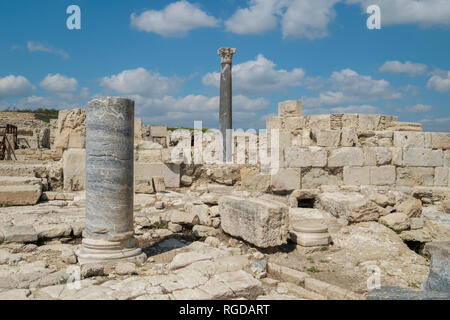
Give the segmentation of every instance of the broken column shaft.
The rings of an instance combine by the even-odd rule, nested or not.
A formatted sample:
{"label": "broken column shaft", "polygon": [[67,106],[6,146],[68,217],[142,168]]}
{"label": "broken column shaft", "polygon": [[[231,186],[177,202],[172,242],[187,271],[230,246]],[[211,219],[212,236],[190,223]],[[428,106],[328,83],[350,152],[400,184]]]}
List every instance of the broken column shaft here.
{"label": "broken column shaft", "polygon": [[142,253],[134,237],[133,204],[134,192],[133,188],[134,170],[134,101],[123,98],[112,98],[108,97],[90,101],[86,107],[86,213],[85,228],[83,232],[83,246],[79,253],[79,263],[107,261],[133,257]]}
{"label": "broken column shaft", "polygon": [[232,127],[232,57],[236,52],[236,48],[219,48],[218,53],[221,57],[221,65],[220,88],[220,105],[219,109],[220,129],[223,140],[223,157],[224,161],[232,161],[232,135],[231,131]]}

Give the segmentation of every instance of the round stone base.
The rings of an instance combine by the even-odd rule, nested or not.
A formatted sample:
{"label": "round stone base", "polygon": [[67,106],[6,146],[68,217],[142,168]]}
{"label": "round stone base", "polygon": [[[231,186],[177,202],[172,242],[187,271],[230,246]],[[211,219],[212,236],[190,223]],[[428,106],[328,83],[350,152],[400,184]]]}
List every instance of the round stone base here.
{"label": "round stone base", "polygon": [[328,232],[328,228],[326,225],[314,222],[306,221],[300,221],[292,224],[293,231],[290,232],[291,240],[299,245],[304,247],[308,247],[328,245],[330,241],[330,236]]}
{"label": "round stone base", "polygon": [[129,260],[131,258],[140,256],[144,254],[138,246],[135,238],[131,238],[123,241],[113,241],[84,238],[82,242],[82,248],[76,252],[79,264],[110,262],[125,259]]}

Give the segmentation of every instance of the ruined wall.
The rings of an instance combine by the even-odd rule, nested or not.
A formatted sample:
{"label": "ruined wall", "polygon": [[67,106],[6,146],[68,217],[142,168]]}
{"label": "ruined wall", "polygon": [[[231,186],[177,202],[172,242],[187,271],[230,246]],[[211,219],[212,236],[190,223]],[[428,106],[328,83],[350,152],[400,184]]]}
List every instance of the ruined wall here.
{"label": "ruined wall", "polygon": [[279,104],[279,117],[267,118],[267,130],[280,129],[280,158],[281,168],[278,174],[282,179],[272,178],[281,181],[285,178],[285,187],[289,189],[291,184],[299,183],[301,188],[313,188],[323,184],[332,185],[416,186],[449,186],[450,162],[450,133],[422,132],[420,124],[398,122],[397,117],[381,115],[351,114],[341,114],[301,116],[301,111],[294,113],[285,112],[287,106],[299,102],[289,101]]}

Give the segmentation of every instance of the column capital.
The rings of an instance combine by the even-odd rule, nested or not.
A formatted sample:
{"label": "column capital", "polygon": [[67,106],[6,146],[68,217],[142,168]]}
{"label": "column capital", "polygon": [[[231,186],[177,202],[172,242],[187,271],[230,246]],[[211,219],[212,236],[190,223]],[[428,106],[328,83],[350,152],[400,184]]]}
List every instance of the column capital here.
{"label": "column capital", "polygon": [[231,64],[232,62],[232,57],[236,52],[236,48],[222,48],[218,49],[218,55],[222,56],[221,57],[221,63],[227,63]]}

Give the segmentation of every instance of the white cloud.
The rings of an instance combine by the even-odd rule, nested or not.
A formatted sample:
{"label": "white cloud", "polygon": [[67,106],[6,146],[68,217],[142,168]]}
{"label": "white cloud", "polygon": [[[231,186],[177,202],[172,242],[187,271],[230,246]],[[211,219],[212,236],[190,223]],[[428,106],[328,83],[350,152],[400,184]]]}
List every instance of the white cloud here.
{"label": "white cloud", "polygon": [[38,42],[28,41],[27,46],[28,50],[31,52],[44,52],[56,55],[58,55],[64,58],[64,59],[68,59],[70,57],[68,53],[61,49],[54,48],[50,46],[47,46]]}
{"label": "white cloud", "polygon": [[386,25],[404,24],[415,23],[426,25],[438,24],[449,25],[450,23],[450,1],[446,0],[347,0],[346,2],[351,4],[356,3],[360,4],[364,13],[369,5],[378,5],[381,10],[381,23],[382,27]]}
{"label": "white cloud", "polygon": [[[273,62],[267,59],[260,53],[255,60],[252,60],[233,66],[233,88],[236,93],[247,95],[263,94],[265,93],[277,91],[290,87],[300,86],[305,74],[304,70],[300,68],[295,68],[290,71],[282,69],[276,69],[276,64]],[[202,80],[203,84],[220,88],[220,73],[216,72],[206,74]]]}
{"label": "white cloud", "polygon": [[432,110],[432,106],[429,105],[417,104],[413,106],[408,106],[404,108],[404,111],[408,112],[417,113],[427,112]]}
{"label": "white cloud", "polygon": [[283,37],[306,38],[312,39],[317,38],[322,38],[328,36],[328,25],[332,19],[337,15],[333,7],[339,0],[316,0],[312,1],[308,0],[290,0],[285,13],[283,14],[281,23],[282,29]]}
{"label": "white cloud", "polygon": [[131,26],[139,30],[149,32],[153,32],[163,36],[182,36],[187,34],[191,30],[203,27],[214,27],[218,26],[219,22],[215,17],[209,15],[196,6],[184,0],[168,4],[162,11],[152,10],[145,11],[139,15],[133,13],[131,16]]}
{"label": "white cloud", "polygon": [[273,29],[277,26],[278,20],[276,15],[278,0],[249,0],[249,8],[240,8],[225,22],[226,30],[238,34],[260,34]]}
{"label": "white cloud", "polygon": [[78,86],[78,81],[74,78],[70,78],[66,76],[59,74],[49,74],[39,83],[40,87],[50,92],[58,94],[66,93],[70,93],[76,91]]}
{"label": "white cloud", "polygon": [[[159,98],[151,98],[138,95],[133,95],[129,97],[135,100],[136,111],[136,115],[142,118],[146,123],[192,126],[194,120],[203,120],[204,126],[213,127],[218,127],[219,96],[209,97],[201,95],[190,95],[183,97],[166,96]],[[251,99],[241,95],[233,96],[233,114],[234,118],[233,125],[235,128],[241,126],[248,126],[257,117],[255,112],[268,108],[270,102],[263,98]]]}
{"label": "white cloud", "polygon": [[26,96],[31,95],[35,88],[24,76],[18,76],[10,75],[0,79],[0,99],[15,97],[22,97]]}
{"label": "white cloud", "polygon": [[175,77],[165,77],[156,72],[147,71],[146,69],[142,68],[122,71],[121,73],[107,77],[102,78],[99,84],[105,88],[113,90],[120,94],[131,95],[140,95],[148,97],[162,97],[167,94],[173,93],[177,91],[183,82],[182,79]]}
{"label": "white cloud", "polygon": [[402,97],[401,93],[395,92],[388,81],[383,79],[379,80],[376,80],[369,76],[360,75],[356,72],[350,69],[342,69],[344,70],[333,72],[327,82],[330,83],[331,90],[327,90],[320,93],[318,97],[304,97],[304,107],[315,107],[341,105],[342,104],[363,102],[379,100],[380,99],[394,99]]}
{"label": "white cloud", "polygon": [[388,72],[397,74],[400,73],[406,73],[410,75],[410,76],[414,76],[423,74],[427,71],[427,67],[425,64],[417,63],[413,63],[409,61],[407,61],[403,63],[399,61],[386,61],[379,69],[379,71],[384,72]]}
{"label": "white cloud", "polygon": [[450,71],[446,72],[439,72],[431,77],[428,82],[427,84],[427,88],[442,92],[450,91]]}

